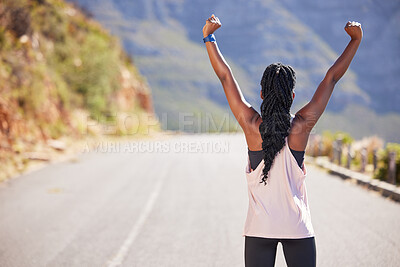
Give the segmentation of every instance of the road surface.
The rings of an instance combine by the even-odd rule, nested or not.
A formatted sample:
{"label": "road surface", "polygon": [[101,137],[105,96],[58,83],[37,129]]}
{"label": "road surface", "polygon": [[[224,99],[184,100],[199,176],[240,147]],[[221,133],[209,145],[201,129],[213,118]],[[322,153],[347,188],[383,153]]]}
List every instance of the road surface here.
{"label": "road surface", "polygon": [[[102,142],[95,148],[84,147],[76,160],[55,164],[0,184],[0,266],[207,266],[244,266],[243,253],[244,240],[241,236],[247,210],[248,199],[244,169],[247,161],[245,140],[242,134],[215,134],[211,135],[183,135],[151,141],[137,141],[128,143]],[[398,266],[400,259],[400,205],[377,194],[342,180],[308,164],[307,187],[313,223],[316,234],[317,256],[318,266]],[[280,244],[275,266],[286,266]]]}

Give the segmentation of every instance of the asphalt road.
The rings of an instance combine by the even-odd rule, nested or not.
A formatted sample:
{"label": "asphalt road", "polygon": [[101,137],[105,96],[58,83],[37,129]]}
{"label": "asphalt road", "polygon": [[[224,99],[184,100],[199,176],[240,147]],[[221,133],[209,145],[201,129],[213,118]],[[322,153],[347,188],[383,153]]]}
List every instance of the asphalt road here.
{"label": "asphalt road", "polygon": [[[83,152],[76,160],[49,165],[45,168],[0,184],[0,266],[208,266],[244,266],[243,254],[244,240],[241,235],[247,210],[248,199],[244,170],[247,160],[244,136],[237,134],[183,135],[160,140],[123,143],[103,142],[95,149],[83,148]],[[307,186],[313,223],[316,234],[317,256],[318,266],[400,266],[400,205],[362,188],[342,180],[308,164]],[[276,266],[286,266],[281,248],[279,244]]]}

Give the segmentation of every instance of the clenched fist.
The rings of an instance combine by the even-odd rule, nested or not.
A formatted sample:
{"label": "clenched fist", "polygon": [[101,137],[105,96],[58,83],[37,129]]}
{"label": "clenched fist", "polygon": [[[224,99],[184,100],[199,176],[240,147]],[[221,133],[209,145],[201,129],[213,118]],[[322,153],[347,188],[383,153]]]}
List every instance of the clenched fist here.
{"label": "clenched fist", "polygon": [[213,13],[211,17],[207,19],[206,23],[203,28],[203,36],[205,37],[209,35],[214,33],[217,29],[221,27],[221,23],[218,17],[215,17]]}
{"label": "clenched fist", "polygon": [[348,33],[351,38],[357,40],[361,40],[363,35],[362,28],[361,29],[361,24],[357,22],[353,21],[348,21],[344,29]]}

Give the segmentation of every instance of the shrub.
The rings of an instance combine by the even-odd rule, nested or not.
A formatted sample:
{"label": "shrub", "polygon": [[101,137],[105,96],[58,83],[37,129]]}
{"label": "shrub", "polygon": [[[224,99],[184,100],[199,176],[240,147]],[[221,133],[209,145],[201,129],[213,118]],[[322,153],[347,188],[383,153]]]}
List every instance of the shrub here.
{"label": "shrub", "polygon": [[400,144],[394,143],[388,143],[385,149],[383,149],[379,150],[378,155],[378,160],[379,158],[377,169],[374,175],[374,178],[381,180],[387,181],[389,164],[389,152],[393,151],[396,152],[396,183],[400,183]]}

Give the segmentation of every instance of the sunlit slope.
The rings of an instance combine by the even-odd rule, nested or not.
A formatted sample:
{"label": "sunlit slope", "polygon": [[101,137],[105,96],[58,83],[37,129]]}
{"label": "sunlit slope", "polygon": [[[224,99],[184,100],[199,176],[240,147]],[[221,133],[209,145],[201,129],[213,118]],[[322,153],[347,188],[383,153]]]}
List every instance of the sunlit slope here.
{"label": "sunlit slope", "polygon": [[[150,89],[122,47],[118,39],[112,35],[97,22],[75,6],[62,0],[2,0],[0,4],[0,180],[25,169],[31,160],[50,160],[51,149],[64,150],[70,147],[65,142],[74,142],[87,136],[105,133],[117,135],[147,133],[149,128],[158,129],[157,121],[145,120],[154,116]],[[124,116],[138,119],[131,122],[121,120]],[[112,131],[106,132],[104,124],[111,124]],[[64,141],[56,140],[56,148],[53,139],[63,139]]]}

